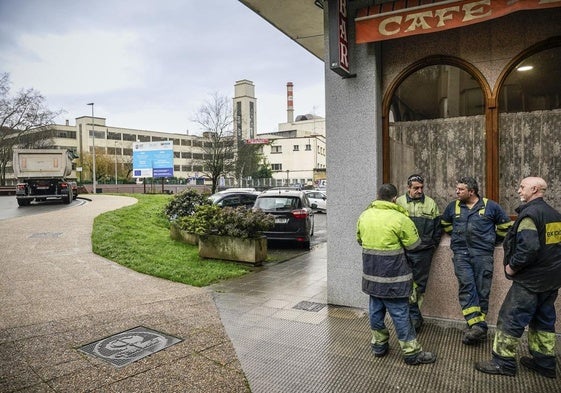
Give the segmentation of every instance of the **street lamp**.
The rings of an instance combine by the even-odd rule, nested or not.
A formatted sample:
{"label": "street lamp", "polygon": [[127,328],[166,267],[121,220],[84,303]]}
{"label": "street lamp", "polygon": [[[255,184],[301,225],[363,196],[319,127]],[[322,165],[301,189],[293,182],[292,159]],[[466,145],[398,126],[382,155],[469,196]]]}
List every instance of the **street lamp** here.
{"label": "street lamp", "polygon": [[93,161],[92,174],[93,194],[96,194],[96,161],[95,140],[95,136],[94,115],[94,103],[92,102],[93,103],[89,103],[86,105],[91,105],[92,111],[91,119],[92,123],[93,146]]}
{"label": "street lamp", "polygon": [[118,184],[117,177],[118,173],[117,172],[117,141],[115,141],[115,182],[116,186]]}

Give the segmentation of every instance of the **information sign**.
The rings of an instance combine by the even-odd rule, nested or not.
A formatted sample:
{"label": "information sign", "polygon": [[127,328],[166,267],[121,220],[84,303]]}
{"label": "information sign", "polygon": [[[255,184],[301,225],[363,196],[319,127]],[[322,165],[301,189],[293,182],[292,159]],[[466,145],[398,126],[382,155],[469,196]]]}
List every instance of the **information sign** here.
{"label": "information sign", "polygon": [[173,177],[173,141],[163,141],[159,142],[135,142],[133,145],[133,178],[147,178],[151,177],[156,178],[169,177]]}

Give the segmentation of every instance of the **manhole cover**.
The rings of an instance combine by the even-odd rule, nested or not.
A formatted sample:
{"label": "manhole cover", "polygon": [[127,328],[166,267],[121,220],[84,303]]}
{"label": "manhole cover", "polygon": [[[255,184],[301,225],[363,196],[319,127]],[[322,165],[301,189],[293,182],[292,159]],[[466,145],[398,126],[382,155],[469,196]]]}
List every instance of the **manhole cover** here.
{"label": "manhole cover", "polygon": [[314,312],[318,312],[319,311],[325,307],[325,304],[306,301],[302,301],[294,306],[293,309],[297,309]]}
{"label": "manhole cover", "polygon": [[181,339],[152,330],[145,327],[140,326],[86,345],[85,345],[78,350],[101,359],[117,367],[122,367],[126,365],[178,343],[182,341]]}

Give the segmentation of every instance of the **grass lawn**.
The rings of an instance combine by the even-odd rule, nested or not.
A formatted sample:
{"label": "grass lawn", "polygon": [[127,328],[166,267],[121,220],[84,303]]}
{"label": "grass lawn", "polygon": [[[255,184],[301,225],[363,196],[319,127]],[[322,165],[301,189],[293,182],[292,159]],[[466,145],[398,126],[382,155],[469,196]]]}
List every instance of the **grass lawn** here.
{"label": "grass lawn", "polygon": [[206,286],[222,280],[241,276],[251,271],[249,266],[232,262],[204,259],[198,257],[198,247],[174,241],[170,237],[169,224],[163,212],[166,205],[173,196],[154,194],[126,194],[139,200],[137,204],[102,214],[95,219],[92,237],[93,252],[129,268],[142,273],[198,287]]}

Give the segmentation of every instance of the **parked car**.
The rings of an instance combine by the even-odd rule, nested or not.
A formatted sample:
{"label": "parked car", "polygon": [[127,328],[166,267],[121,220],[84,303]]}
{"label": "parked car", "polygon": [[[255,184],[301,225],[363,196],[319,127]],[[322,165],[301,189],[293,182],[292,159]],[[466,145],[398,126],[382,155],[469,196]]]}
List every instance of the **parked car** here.
{"label": "parked car", "polygon": [[327,197],[325,193],[318,191],[312,190],[303,191],[306,193],[306,194],[311,204],[316,204],[317,206],[316,211],[326,213],[327,211],[327,204],[326,206],[327,200],[326,202]]}
{"label": "parked car", "polygon": [[221,207],[233,207],[244,206],[248,208],[252,208],[259,193],[254,191],[221,191],[210,196],[209,198],[213,204],[215,204]]}
{"label": "parked car", "polygon": [[310,247],[310,243],[314,230],[314,214],[313,209],[317,207],[315,204],[311,204],[306,194],[302,191],[280,189],[276,190],[268,190],[259,194],[255,202],[254,208],[259,209],[275,217],[275,227],[264,233],[268,240],[290,240],[298,242],[308,249]]}

